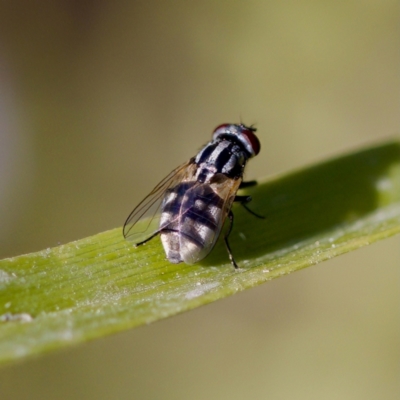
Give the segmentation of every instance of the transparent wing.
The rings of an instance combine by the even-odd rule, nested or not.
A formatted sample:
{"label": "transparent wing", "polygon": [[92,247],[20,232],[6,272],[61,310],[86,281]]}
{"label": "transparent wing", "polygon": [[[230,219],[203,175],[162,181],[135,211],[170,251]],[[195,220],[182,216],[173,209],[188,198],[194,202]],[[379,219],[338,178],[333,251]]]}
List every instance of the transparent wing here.
{"label": "transparent wing", "polygon": [[162,180],[133,210],[128,217],[124,224],[123,231],[123,236],[137,244],[144,241],[157,232],[159,226],[160,214],[160,207],[166,191],[176,186],[184,179],[189,179],[193,169],[189,168],[194,161],[190,160],[175,169]]}

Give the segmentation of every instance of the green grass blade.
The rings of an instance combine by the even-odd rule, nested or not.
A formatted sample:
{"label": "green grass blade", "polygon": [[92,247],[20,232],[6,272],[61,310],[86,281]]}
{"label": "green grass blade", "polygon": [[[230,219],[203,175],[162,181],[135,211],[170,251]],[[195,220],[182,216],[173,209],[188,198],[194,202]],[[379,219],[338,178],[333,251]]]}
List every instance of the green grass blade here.
{"label": "green grass blade", "polygon": [[158,238],[137,249],[123,239],[120,228],[51,249],[0,261],[0,363],[10,361],[89,340],[155,321],[216,300],[282,275],[301,269],[400,232],[400,142],[391,142],[334,159],[273,180],[263,182],[247,192],[253,196],[252,209],[267,219],[257,219],[235,204],[235,223],[230,240],[231,246],[241,269],[236,271],[230,265],[221,240],[209,257],[194,266],[169,264],[166,260]]}

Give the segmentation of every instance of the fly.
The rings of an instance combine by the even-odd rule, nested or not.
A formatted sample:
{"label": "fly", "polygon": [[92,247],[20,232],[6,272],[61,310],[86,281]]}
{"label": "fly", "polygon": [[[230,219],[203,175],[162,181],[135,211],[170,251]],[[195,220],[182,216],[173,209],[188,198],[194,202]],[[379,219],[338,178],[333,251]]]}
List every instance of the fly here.
{"label": "fly", "polygon": [[124,237],[134,242],[135,246],[140,246],[159,234],[168,260],[172,263],[184,262],[190,264],[198,262],[209,254],[217,241],[227,216],[230,224],[224,236],[224,240],[231,263],[236,269],[238,267],[231,250],[228,239],[232,229],[234,217],[231,209],[233,202],[239,202],[251,213],[259,218],[263,218],[246,207],[252,196],[237,196],[238,189],[254,185],[255,181],[243,182],[244,169],[248,160],[260,152],[260,142],[255,134],[256,128],[242,124],[221,124],[214,130],[212,140],[203,147],[197,155],[171,172],[139,203],[126,220],[123,229]]}

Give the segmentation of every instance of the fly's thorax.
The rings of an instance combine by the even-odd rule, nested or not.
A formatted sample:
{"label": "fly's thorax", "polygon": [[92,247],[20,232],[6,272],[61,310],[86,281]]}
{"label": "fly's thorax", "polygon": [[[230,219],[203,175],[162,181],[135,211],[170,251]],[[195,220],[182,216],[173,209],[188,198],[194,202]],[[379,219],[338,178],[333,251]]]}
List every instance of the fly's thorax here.
{"label": "fly's thorax", "polygon": [[196,179],[200,182],[210,182],[215,174],[221,173],[233,179],[241,177],[243,174],[244,168],[249,157],[247,153],[237,144],[231,141],[217,139],[206,145],[198,154],[195,159],[195,162],[197,166]]}

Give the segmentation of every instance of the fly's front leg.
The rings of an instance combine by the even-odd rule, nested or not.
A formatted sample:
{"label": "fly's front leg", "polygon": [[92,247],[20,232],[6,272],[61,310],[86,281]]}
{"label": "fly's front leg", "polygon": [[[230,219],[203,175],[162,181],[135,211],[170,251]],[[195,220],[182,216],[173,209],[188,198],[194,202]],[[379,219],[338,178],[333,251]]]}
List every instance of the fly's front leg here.
{"label": "fly's front leg", "polygon": [[231,262],[235,269],[237,269],[239,268],[233,256],[228,240],[230,234],[233,226],[233,222],[234,218],[232,211],[230,210],[228,214],[228,216],[230,223],[229,229],[225,235],[224,239],[228,254]]}
{"label": "fly's front leg", "polygon": [[250,209],[248,208],[247,203],[249,203],[252,199],[252,197],[250,196],[240,196],[236,195],[234,199],[234,202],[238,202],[250,213],[256,217],[261,219],[265,219],[265,217],[256,213]]}
{"label": "fly's front leg", "polygon": [[[256,213],[247,207],[249,206],[245,205],[250,202],[253,198],[250,196],[237,196],[239,195],[235,196],[234,202],[238,202],[250,213],[256,217],[261,219],[265,219],[265,217]],[[254,186],[258,184],[256,180],[253,180],[245,182],[242,181],[239,187],[239,189],[247,188],[250,187]]]}

